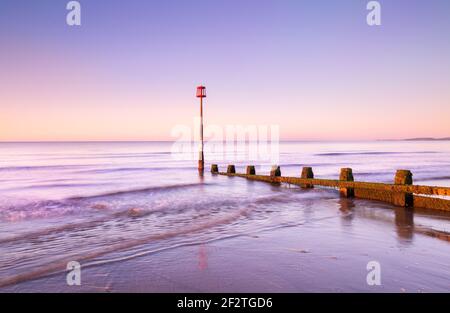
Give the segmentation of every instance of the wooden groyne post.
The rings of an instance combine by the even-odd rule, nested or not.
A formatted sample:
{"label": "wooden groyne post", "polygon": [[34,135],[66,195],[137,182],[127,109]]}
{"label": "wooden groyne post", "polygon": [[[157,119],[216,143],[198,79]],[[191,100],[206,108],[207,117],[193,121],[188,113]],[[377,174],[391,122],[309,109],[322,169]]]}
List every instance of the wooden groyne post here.
{"label": "wooden groyne post", "polygon": [[[354,181],[353,172],[351,168],[342,168],[340,173],[340,177],[339,180],[342,181],[352,182]],[[342,187],[340,188],[339,189],[340,195],[344,197],[353,197],[354,195],[354,189],[352,188],[346,187]]]}
{"label": "wooden groyne post", "polygon": [[270,172],[270,176],[273,177],[280,177],[281,175],[281,170],[280,166],[275,166],[277,165],[273,166],[272,167],[272,168]]}
{"label": "wooden groyne post", "polygon": [[[413,205],[413,194],[411,193],[401,192],[397,192],[392,194],[392,201],[394,205],[406,207],[412,207]],[[395,177],[394,182],[397,185],[411,185],[413,184],[413,180],[411,171],[407,170],[397,170]]]}
{"label": "wooden groyne post", "polygon": [[249,175],[254,175],[256,174],[255,167],[256,166],[251,165],[249,166],[247,166],[246,170],[246,174]]}
{"label": "wooden groyne post", "polygon": [[[301,177],[303,179],[312,179],[314,178],[314,174],[312,168],[313,167],[304,167],[302,168]],[[300,187],[306,189],[310,188],[314,188],[314,185],[312,184],[301,184]]]}
{"label": "wooden groyne post", "polygon": [[219,172],[218,166],[213,164],[210,172],[222,175],[242,177],[247,179],[275,184],[285,183],[299,186],[302,188],[311,188],[318,186],[337,188],[342,197],[352,197],[387,202],[399,207],[415,207],[446,211],[450,211],[450,199],[440,198],[434,196],[450,196],[450,187],[427,186],[419,185],[413,185],[412,173],[408,170],[398,170],[395,175],[393,184],[373,182],[364,182],[354,181],[353,172],[351,168],[343,168],[340,173],[339,180],[331,179],[320,179],[314,178],[314,174],[311,167],[304,167],[301,172],[301,177],[293,177],[281,176],[281,170],[280,166],[273,166],[269,175],[257,175],[255,171],[255,165],[247,166],[245,174],[236,173],[234,165],[228,165],[227,172]]}
{"label": "wooden groyne post", "polygon": [[228,165],[227,170],[227,174],[234,174],[236,173],[235,168],[235,166],[233,165]]}

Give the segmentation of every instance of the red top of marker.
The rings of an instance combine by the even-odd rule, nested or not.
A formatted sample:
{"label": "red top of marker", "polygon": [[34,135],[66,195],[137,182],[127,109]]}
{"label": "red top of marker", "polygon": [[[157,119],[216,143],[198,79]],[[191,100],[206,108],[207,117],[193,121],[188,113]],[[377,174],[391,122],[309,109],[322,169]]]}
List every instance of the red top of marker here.
{"label": "red top of marker", "polygon": [[197,88],[196,97],[201,98],[205,98],[206,96],[206,87],[204,86],[198,86]]}

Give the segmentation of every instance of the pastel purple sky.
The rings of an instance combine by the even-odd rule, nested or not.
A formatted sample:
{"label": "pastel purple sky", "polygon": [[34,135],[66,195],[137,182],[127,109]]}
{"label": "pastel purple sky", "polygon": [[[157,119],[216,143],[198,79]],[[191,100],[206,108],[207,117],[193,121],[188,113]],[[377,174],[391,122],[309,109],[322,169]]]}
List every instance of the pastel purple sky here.
{"label": "pastel purple sky", "polygon": [[323,0],[244,0],[170,0],[158,1],[80,0],[82,8],[82,24],[79,28],[66,26],[66,0],[0,0],[0,141],[31,140],[172,140],[171,129],[178,124],[192,125],[194,116],[198,114],[198,103],[195,94],[195,86],[203,82],[207,87],[208,96],[205,106],[206,124],[241,124],[246,125],[279,124],[282,139],[317,140],[365,139],[450,136],[450,0],[382,0],[382,27],[369,27],[366,23],[366,0],[327,1]]}

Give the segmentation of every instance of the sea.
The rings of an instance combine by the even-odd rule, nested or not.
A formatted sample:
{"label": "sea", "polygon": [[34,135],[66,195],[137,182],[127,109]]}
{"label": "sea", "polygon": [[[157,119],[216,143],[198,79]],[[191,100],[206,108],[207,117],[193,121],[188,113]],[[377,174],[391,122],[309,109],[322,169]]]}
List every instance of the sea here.
{"label": "sea", "polygon": [[[199,175],[195,158],[184,158],[173,148],[174,142],[2,142],[0,146],[0,292],[47,291],[198,291],[202,292],[219,291],[240,292],[277,291],[450,291],[450,242],[415,231],[423,228],[450,233],[450,215],[445,212],[418,210],[409,211],[376,201],[340,198],[337,190],[318,187],[308,190],[288,185],[276,185],[211,174],[209,170],[211,163],[218,164],[221,171],[225,171],[228,164],[235,164],[237,172],[245,172],[245,165],[255,165],[258,174],[269,174],[271,163],[267,160],[249,160],[244,157],[228,158],[213,152],[205,154],[205,174]],[[283,176],[300,176],[302,166],[312,166],[316,178],[338,179],[340,168],[351,167],[356,181],[393,182],[396,169],[410,169],[416,185],[450,186],[450,141],[420,141],[314,142],[279,142],[278,162]],[[71,261],[78,262],[84,272],[81,285],[72,290],[65,278]],[[383,275],[382,286],[372,286],[366,282],[367,264],[372,261],[379,262]]]}

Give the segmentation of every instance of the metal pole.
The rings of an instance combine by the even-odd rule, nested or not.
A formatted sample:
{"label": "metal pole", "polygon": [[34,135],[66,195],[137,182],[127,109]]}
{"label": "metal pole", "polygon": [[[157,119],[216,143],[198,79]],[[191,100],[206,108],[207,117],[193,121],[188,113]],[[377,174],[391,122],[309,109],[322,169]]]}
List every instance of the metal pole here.
{"label": "metal pole", "polygon": [[199,154],[198,169],[199,171],[203,172],[204,170],[204,155],[203,150],[204,146],[203,141],[203,110],[202,101],[203,97],[200,97],[200,139],[201,141]]}

